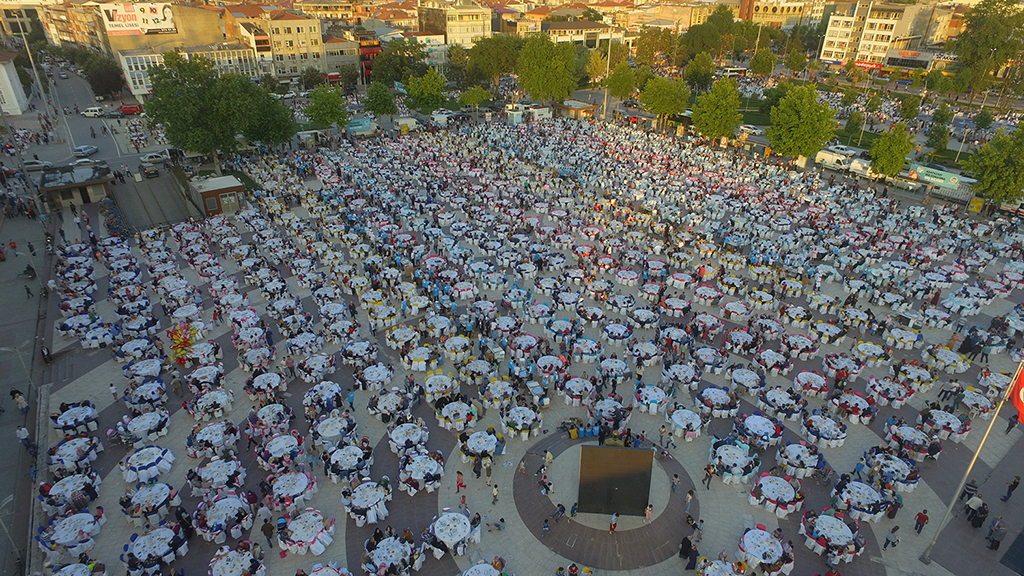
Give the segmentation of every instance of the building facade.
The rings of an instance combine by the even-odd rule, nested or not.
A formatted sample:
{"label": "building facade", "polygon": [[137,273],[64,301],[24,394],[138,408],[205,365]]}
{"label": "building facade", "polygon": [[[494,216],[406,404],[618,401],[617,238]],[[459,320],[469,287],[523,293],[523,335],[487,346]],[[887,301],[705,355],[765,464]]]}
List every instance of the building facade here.
{"label": "building facade", "polygon": [[[233,73],[256,79],[266,70],[249,47],[238,42],[227,42],[215,45],[179,48],[175,50],[189,59],[201,56],[213,62],[214,70],[221,74]],[[140,100],[152,93],[152,84],[149,73],[151,68],[162,65],[164,51],[140,50],[119,51],[119,61],[125,76],[130,91]]]}
{"label": "building facade", "polygon": [[882,68],[887,58],[889,50],[893,48],[916,48],[922,43],[927,24],[927,18],[919,18],[922,7],[914,5],[903,5],[867,2],[859,2],[838,5],[836,11],[831,15],[819,58],[826,64],[841,66],[852,60],[857,67],[876,71]]}
{"label": "building facade", "polygon": [[29,106],[24,87],[20,80],[14,62],[17,53],[6,51],[0,51],[0,107],[6,114],[19,115],[28,110]]}
{"label": "building facade", "polygon": [[418,10],[419,26],[419,31],[435,35],[442,35],[445,39],[445,43],[450,46],[456,44],[469,48],[477,41],[491,35],[491,12],[490,8],[478,6],[466,0],[461,0],[457,2],[445,2],[441,0],[431,0],[420,5]]}

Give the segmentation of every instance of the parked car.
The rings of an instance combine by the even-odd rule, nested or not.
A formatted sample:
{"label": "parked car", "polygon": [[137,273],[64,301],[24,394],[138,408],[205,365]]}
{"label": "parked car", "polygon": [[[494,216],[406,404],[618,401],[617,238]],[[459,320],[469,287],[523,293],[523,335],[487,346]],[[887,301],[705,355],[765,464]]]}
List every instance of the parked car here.
{"label": "parked car", "polygon": [[24,163],[26,170],[30,172],[35,171],[39,171],[48,168],[52,167],[52,162],[47,161],[43,161],[32,159],[26,159]]}
{"label": "parked car", "polygon": [[744,125],[739,126],[738,130],[740,134],[745,134],[757,136],[761,136],[764,135],[764,130],[755,126],[751,125]]}
{"label": "parked car", "polygon": [[96,160],[88,158],[81,158],[71,162],[70,165],[73,166],[81,166],[104,165],[108,162],[101,160]]}
{"label": "parked car", "polygon": [[138,167],[138,172],[146,178],[155,178],[159,176],[159,171],[157,167],[151,165],[141,164]]}
{"label": "parked car", "polygon": [[104,113],[103,117],[108,118],[122,118],[126,115],[122,110],[118,109],[112,109],[114,110],[109,110]]}
{"label": "parked car", "polygon": [[68,75],[67,73],[62,71],[62,72],[59,73],[59,78],[62,79],[68,79]]}
{"label": "parked car", "polygon": [[105,113],[105,109],[101,106],[96,106],[87,108],[81,112],[81,115],[87,117],[100,117]]}
{"label": "parked car", "polygon": [[846,156],[852,156],[856,154],[857,150],[848,146],[844,145],[835,145],[824,148],[827,151]]}
{"label": "parked car", "polygon": [[144,111],[140,104],[126,104],[122,103],[119,110],[125,114],[138,114]]}
{"label": "parked car", "polygon": [[92,155],[98,151],[98,147],[91,145],[83,145],[75,148],[73,152],[74,156],[83,158]]}
{"label": "parked car", "polygon": [[166,158],[162,154],[156,153],[151,153],[141,157],[140,160],[143,164],[152,165],[162,165]]}

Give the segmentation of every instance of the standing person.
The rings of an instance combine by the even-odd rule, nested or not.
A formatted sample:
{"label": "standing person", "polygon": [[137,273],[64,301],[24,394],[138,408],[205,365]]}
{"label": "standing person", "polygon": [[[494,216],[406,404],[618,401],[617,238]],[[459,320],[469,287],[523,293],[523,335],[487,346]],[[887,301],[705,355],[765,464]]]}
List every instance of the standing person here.
{"label": "standing person", "polygon": [[112,395],[115,402],[119,399],[119,397],[117,389],[115,384],[114,383],[110,383],[109,388],[109,390]]}
{"label": "standing person", "polygon": [[996,530],[1006,527],[1002,516],[998,516],[990,522],[988,528],[988,532],[986,536],[986,540],[990,540]]}
{"label": "standing person", "polygon": [[29,409],[29,404],[27,400],[24,395],[18,394],[15,398],[15,402],[22,415],[26,415]]}
{"label": "standing person", "polygon": [[915,520],[915,531],[920,535],[925,525],[929,522],[929,518],[927,514],[927,510],[925,509],[916,515]]}
{"label": "standing person", "polygon": [[16,431],[16,435],[19,440],[25,448],[30,448],[29,439],[29,433],[27,429],[22,426],[18,426]]}
{"label": "standing person", "polygon": [[[354,411],[354,406],[355,394],[354,387],[350,389],[346,400],[349,405],[351,411]],[[461,479],[461,471],[459,474]]]}
{"label": "standing person", "polygon": [[492,504],[497,504],[498,500],[499,491],[497,483],[493,486],[492,493]]}
{"label": "standing person", "polygon": [[457,476],[456,493],[458,494],[462,488],[466,488],[466,485],[464,483],[464,477],[462,471],[457,471]]}
{"label": "standing person", "polygon": [[274,535],[275,529],[274,525],[269,520],[264,520],[261,530],[265,536],[268,542],[269,548],[273,548],[273,544],[272,537]]}
{"label": "standing person", "polygon": [[1009,434],[1011,430],[1015,428],[1019,421],[1019,414],[1018,416],[1014,416],[1010,418],[1007,426],[1004,434]]}
{"label": "standing person", "polygon": [[695,498],[695,494],[693,488],[687,492],[685,498],[685,502],[686,506],[685,513],[689,513],[690,508],[693,500]]}
{"label": "standing person", "polygon": [[653,511],[653,505],[649,503],[645,509],[645,518],[644,522],[647,523],[651,522]]}
{"label": "standing person", "polygon": [[613,535],[616,529],[617,525],[617,513],[613,513],[610,519],[610,525],[609,534]]}
{"label": "standing person", "polygon": [[27,299],[31,299],[34,295],[30,287],[26,284],[24,287],[27,294]]}
{"label": "standing person", "polygon": [[679,556],[681,558],[687,558],[688,560],[690,550],[692,549],[693,545],[691,537],[687,536],[682,541],[680,545]]}
{"label": "standing person", "polygon": [[895,548],[900,542],[900,538],[897,534],[900,526],[895,526],[885,535],[885,542],[883,546],[883,551],[891,546]]}
{"label": "standing person", "polygon": [[49,347],[43,346],[40,351],[45,364],[50,365],[53,360]]}
{"label": "standing person", "polygon": [[713,464],[708,464],[705,468],[705,472],[704,483],[709,491],[710,489],[710,485],[715,473],[715,468]]}
{"label": "standing person", "polygon": [[1001,498],[1001,501],[1005,502],[1009,500],[1015,490],[1019,487],[1021,480],[1021,476],[1016,476],[1012,481],[1007,483],[1008,488],[1005,496]]}
{"label": "standing person", "polygon": [[975,495],[978,491],[979,487],[973,478],[964,486],[964,488],[959,496],[959,500],[969,499]]}
{"label": "standing person", "polygon": [[864,458],[860,458],[853,471],[850,476],[856,475],[858,479],[863,480],[862,476],[862,472],[865,467],[865,462]]}
{"label": "standing person", "polygon": [[674,493],[677,489],[681,483],[681,479],[680,479],[678,474],[674,474],[671,481],[671,491]]}
{"label": "standing person", "polygon": [[548,519],[544,519],[543,524],[541,536],[544,537],[549,533],[550,529]]}
{"label": "standing person", "polygon": [[694,530],[693,539],[694,543],[698,543],[702,540],[705,524],[702,518],[697,524]]}
{"label": "standing person", "polygon": [[486,480],[485,484],[486,486],[490,486],[492,482],[492,472],[493,466],[487,466],[485,469]]}
{"label": "standing person", "polygon": [[998,550],[1008,530],[1005,526],[1001,526],[1001,527],[994,531],[990,539],[989,549],[994,550]]}
{"label": "standing person", "polygon": [[553,513],[550,517],[557,523],[561,517],[565,514],[565,508],[563,504],[559,503],[556,507]]}
{"label": "standing person", "polygon": [[667,447],[665,440],[667,429],[666,425],[662,424],[659,429],[659,445],[664,446],[662,447]]}
{"label": "standing person", "polygon": [[573,518],[575,518],[578,512],[578,503],[574,503],[570,509],[569,514],[569,521],[572,521]]}

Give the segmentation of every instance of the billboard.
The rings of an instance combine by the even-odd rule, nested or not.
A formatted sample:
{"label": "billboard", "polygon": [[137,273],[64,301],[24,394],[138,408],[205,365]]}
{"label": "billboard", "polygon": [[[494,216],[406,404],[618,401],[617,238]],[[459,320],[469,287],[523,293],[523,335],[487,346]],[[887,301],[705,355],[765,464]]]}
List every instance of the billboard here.
{"label": "billboard", "polygon": [[116,3],[100,5],[102,16],[108,36],[127,36],[169,34],[175,34],[177,31],[171,4],[167,3]]}
{"label": "billboard", "polygon": [[924,166],[917,164],[911,164],[910,179],[924,181],[938,186],[942,188],[955,189],[959,187],[960,183],[960,176],[958,175]]}

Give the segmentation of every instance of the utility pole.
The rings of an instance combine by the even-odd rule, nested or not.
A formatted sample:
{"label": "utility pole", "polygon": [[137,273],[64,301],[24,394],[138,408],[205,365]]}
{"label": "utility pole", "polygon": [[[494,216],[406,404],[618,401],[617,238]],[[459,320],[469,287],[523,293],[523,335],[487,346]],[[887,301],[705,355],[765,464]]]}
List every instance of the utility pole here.
{"label": "utility pole", "polygon": [[606,70],[604,79],[605,83],[603,109],[602,118],[607,121],[608,86],[607,84],[610,71],[611,45],[612,45],[612,28],[609,26],[609,33],[606,57]]}
{"label": "utility pole", "polygon": [[961,143],[959,147],[958,152],[955,158],[954,162],[958,164],[959,157],[961,153],[968,134],[968,130],[965,125]]}
{"label": "utility pole", "polygon": [[[24,44],[30,63],[35,80],[40,99],[44,99],[44,94],[41,81],[35,64],[33,55],[27,40],[25,33],[25,27],[21,20],[19,20],[19,26],[21,38]],[[26,12],[23,8],[20,12],[23,19],[27,19]],[[45,111],[45,106],[43,106],[43,110]]]}

